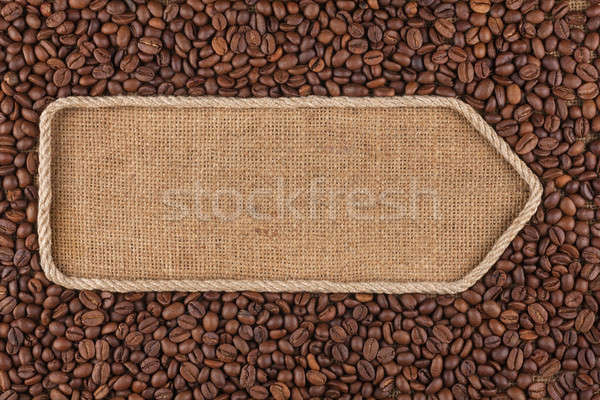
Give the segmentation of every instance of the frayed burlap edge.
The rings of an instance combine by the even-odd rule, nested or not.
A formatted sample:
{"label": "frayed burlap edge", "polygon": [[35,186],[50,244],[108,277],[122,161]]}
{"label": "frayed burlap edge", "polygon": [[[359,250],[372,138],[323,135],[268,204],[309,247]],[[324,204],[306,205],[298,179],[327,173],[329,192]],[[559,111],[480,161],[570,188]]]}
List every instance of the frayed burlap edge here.
{"label": "frayed burlap edge", "polygon": [[[153,97],[117,96],[113,97],[70,97],[57,100],[46,107],[40,118],[39,165],[39,196],[38,229],[41,265],[48,279],[62,286],[73,289],[100,290],[118,292],[143,291],[243,291],[247,290],[265,292],[353,292],[404,293],[415,292],[435,294],[451,294],[467,290],[490,269],[514,238],[536,211],[542,197],[542,186],[534,174],[472,107],[457,99],[432,96],[411,96],[384,98],[353,98],[339,97],[335,98],[319,97],[265,99],[246,99],[207,97]],[[402,283],[383,281],[346,283],[317,280],[288,280],[284,281],[256,280],[121,280],[82,278],[64,275],[54,264],[52,256],[52,234],[50,220],[50,213],[52,197],[51,172],[51,122],[55,114],[64,108],[93,108],[118,106],[168,107],[177,108],[284,108],[355,107],[359,108],[422,107],[445,107],[460,113],[498,152],[518,173],[528,186],[530,194],[524,208],[506,231],[498,238],[489,252],[480,263],[460,280],[452,282],[416,282]]]}

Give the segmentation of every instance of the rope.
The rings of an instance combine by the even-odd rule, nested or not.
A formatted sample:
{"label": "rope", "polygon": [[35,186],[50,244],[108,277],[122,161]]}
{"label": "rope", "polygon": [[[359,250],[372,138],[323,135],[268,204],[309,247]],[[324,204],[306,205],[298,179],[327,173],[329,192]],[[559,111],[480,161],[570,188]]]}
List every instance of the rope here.
{"label": "rope", "polygon": [[[40,119],[39,164],[39,196],[38,229],[41,265],[48,279],[67,288],[118,292],[141,291],[235,291],[286,292],[306,291],[311,292],[355,292],[400,293],[416,292],[435,294],[449,294],[461,292],[471,287],[493,266],[514,238],[535,213],[540,203],[543,189],[537,177],[472,107],[457,99],[432,96],[411,96],[384,98],[311,97],[299,98],[270,98],[248,99],[213,97],[153,97],[117,96],[113,97],[67,97],[56,101],[47,106]],[[460,280],[453,282],[417,282],[399,283],[383,281],[379,282],[339,282],[315,280],[288,280],[284,281],[246,280],[125,280],[83,278],[64,275],[56,266],[52,257],[52,234],[50,219],[52,197],[51,170],[52,149],[51,142],[51,123],[55,114],[64,108],[91,108],[120,106],[166,107],[179,108],[205,107],[218,108],[291,108],[348,107],[373,108],[408,107],[445,107],[460,113],[497,151],[517,172],[529,187],[529,197],[523,209],[505,232],[498,238],[489,252],[480,263]]]}

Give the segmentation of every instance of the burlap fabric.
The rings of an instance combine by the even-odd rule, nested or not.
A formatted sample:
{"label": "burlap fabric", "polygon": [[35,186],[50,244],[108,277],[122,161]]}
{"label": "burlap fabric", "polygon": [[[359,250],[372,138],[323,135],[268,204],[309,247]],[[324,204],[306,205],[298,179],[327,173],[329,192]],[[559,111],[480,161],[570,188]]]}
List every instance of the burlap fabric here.
{"label": "burlap fabric", "polygon": [[585,11],[591,2],[587,0],[569,0],[568,2],[570,10],[575,11]]}
{"label": "burlap fabric", "polygon": [[538,180],[470,107],[460,101],[430,97],[411,97],[387,99],[275,99],[153,98],[67,98],[51,104],[42,116],[40,151],[40,242],[43,267],[50,279],[69,287],[114,290],[230,290],[424,292],[447,293],[466,289],[491,266],[539,205],[541,190]]}

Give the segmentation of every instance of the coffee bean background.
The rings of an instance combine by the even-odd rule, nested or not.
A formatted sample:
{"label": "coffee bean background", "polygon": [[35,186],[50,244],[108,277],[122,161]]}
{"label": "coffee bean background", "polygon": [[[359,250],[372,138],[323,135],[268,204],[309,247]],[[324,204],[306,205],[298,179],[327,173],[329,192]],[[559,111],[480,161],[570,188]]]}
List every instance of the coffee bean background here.
{"label": "coffee bean background", "polygon": [[[600,336],[598,312],[600,296],[600,171],[599,59],[600,1],[594,0],[583,10],[570,10],[568,3],[551,0],[346,0],[256,1],[196,0],[160,2],[136,0],[0,1],[0,400],[33,399],[309,399],[386,399],[600,399]],[[319,95],[382,96],[409,94],[455,96],[475,107],[542,180],[545,190],[542,206],[488,274],[469,290],[456,296],[343,294],[173,293],[138,293],[78,292],[51,284],[40,270],[36,231],[36,147],[39,113],[54,99],[70,95],[118,95],[122,94],[263,97]]]}

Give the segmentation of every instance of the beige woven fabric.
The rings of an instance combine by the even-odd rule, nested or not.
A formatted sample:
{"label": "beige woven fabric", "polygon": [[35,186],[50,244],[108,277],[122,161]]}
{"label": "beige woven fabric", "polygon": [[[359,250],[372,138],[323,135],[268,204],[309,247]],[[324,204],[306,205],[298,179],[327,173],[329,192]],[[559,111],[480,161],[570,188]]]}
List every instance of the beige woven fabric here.
{"label": "beige woven fabric", "polygon": [[[288,101],[285,108],[276,100],[230,104],[211,106],[210,100],[161,107],[131,104],[121,97],[122,103],[92,104],[99,99],[65,99],[43,119],[48,122],[51,152],[51,203],[49,214],[51,256],[61,275],[97,282],[95,288],[121,290],[118,282],[135,281],[127,290],[155,290],[178,289],[208,289],[195,283],[226,281],[230,284],[210,287],[219,290],[256,289],[254,282],[282,283],[280,290],[332,291],[330,284],[354,284],[361,291],[393,291],[405,284],[430,283],[429,290],[443,292],[478,266],[523,209],[531,195],[525,180],[459,112],[441,103],[426,107],[381,102],[378,106],[323,99],[325,106],[312,106],[304,100]],[[408,285],[404,290],[415,291],[420,287]],[[501,248],[485,269],[500,256]],[[532,214],[538,204],[528,204]],[[42,165],[47,157],[41,149]]]}
{"label": "beige woven fabric", "polygon": [[589,0],[569,0],[568,2],[570,10],[575,11],[585,11],[589,5],[590,4]]}

